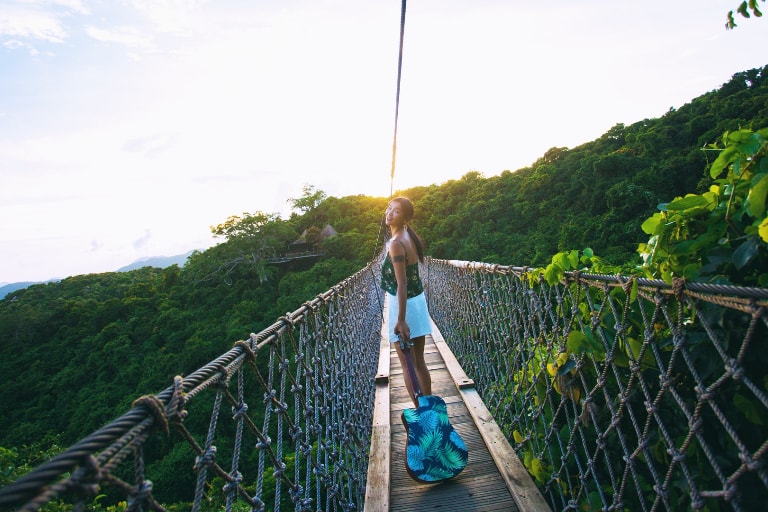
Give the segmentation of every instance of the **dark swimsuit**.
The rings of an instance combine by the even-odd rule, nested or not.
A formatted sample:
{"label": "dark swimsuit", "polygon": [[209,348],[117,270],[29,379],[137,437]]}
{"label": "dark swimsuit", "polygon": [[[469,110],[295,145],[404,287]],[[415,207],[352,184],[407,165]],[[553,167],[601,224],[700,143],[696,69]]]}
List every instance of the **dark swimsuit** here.
{"label": "dark swimsuit", "polygon": [[[397,295],[397,283],[394,268],[389,253],[387,253],[381,269],[381,288],[392,295]],[[407,298],[411,298],[416,296],[423,292],[423,285],[419,273],[419,262],[411,264],[406,264]]]}

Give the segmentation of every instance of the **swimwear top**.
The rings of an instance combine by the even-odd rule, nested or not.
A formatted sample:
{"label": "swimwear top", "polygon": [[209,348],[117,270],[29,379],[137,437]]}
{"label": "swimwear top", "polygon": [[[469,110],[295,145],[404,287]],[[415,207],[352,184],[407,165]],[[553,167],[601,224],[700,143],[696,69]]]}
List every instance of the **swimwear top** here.
{"label": "swimwear top", "polygon": [[[389,253],[387,254],[381,268],[381,288],[392,295],[397,295],[397,282],[393,265]],[[407,293],[407,298],[411,298],[416,296],[423,292],[423,286],[420,277],[418,263],[408,264],[406,255],[406,271]]]}

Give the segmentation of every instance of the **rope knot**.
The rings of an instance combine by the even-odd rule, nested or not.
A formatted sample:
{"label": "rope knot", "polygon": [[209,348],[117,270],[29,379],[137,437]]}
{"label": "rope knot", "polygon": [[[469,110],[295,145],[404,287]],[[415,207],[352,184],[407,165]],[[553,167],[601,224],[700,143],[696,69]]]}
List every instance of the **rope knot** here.
{"label": "rope knot", "polygon": [[237,407],[233,406],[232,408],[233,420],[236,420],[246,415],[248,410],[248,406],[245,402],[240,402]]}
{"label": "rope knot", "polygon": [[711,400],[712,396],[712,394],[711,390],[703,390],[701,387],[697,386],[694,389],[697,394],[698,398],[699,401],[702,402]]}
{"label": "rope knot", "polygon": [[243,481],[243,475],[237,470],[234,475],[229,475],[229,481],[221,489],[226,493],[228,493],[236,490]]}
{"label": "rope knot", "polygon": [[753,459],[749,453],[743,452],[739,454],[739,458],[744,464],[747,470],[754,472],[758,470],[763,467],[762,461]]}
{"label": "rope knot", "polygon": [[96,496],[99,489],[99,484],[104,478],[104,472],[99,464],[98,460],[94,456],[89,454],[82,459],[82,469],[77,471],[72,475],[71,479],[77,492],[85,496]]}
{"label": "rope knot", "polygon": [[270,437],[268,436],[263,436],[261,440],[260,441],[256,443],[256,448],[260,450],[264,450],[269,448],[270,447],[272,442]]}
{"label": "rope knot", "polygon": [[248,361],[255,361],[256,357],[255,353],[251,347],[253,343],[253,338],[247,340],[241,340],[234,343],[234,347],[240,347],[245,354]]}
{"label": "rope knot", "polygon": [[682,301],[683,294],[685,287],[685,278],[674,278],[672,284],[673,292],[678,301]]}
{"label": "rope knot", "polygon": [[211,466],[215,462],[217,449],[216,446],[211,446],[206,449],[204,453],[200,455],[195,458],[195,462],[193,467],[195,471],[200,471],[200,470]]}
{"label": "rope knot", "polygon": [[634,287],[634,283],[636,282],[636,278],[635,277],[631,277],[630,279],[623,283],[622,287],[627,297],[631,295],[632,288]]}
{"label": "rope knot", "polygon": [[730,358],[726,363],[725,367],[727,374],[731,375],[734,380],[740,380],[744,377],[744,372],[743,368],[736,359]]}
{"label": "rope knot", "polygon": [[145,505],[149,503],[149,499],[153,488],[153,483],[149,480],[144,480],[137,486],[133,495],[126,500],[126,511],[141,510],[146,509]]}
{"label": "rope knot", "polygon": [[290,328],[288,329],[292,331],[295,326],[295,323],[292,317],[291,318],[291,313],[287,313],[283,316],[278,319]]}
{"label": "rope knot", "polygon": [[135,400],[132,404],[132,407],[143,406],[149,411],[153,418],[156,427],[167,434],[169,431],[168,423],[165,412],[165,406],[160,399],[153,395],[144,395]]}
{"label": "rope knot", "polygon": [[275,464],[276,470],[272,473],[275,478],[281,477],[285,474],[286,464],[281,461],[280,461]]}
{"label": "rope knot", "polygon": [[673,447],[667,450],[667,453],[671,455],[672,459],[675,463],[679,463],[685,460],[686,459],[686,455],[677,449]]}

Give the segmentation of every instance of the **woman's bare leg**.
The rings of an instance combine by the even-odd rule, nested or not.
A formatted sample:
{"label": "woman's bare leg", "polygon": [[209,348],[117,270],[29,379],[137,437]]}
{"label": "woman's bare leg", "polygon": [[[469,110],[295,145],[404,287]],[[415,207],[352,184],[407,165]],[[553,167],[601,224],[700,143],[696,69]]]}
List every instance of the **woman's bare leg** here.
{"label": "woman's bare leg", "polygon": [[[403,371],[403,375],[406,388],[410,397],[416,408],[418,408],[418,400],[414,397],[413,387],[411,379],[410,374],[407,367],[407,363],[404,352],[401,348],[399,343],[395,343],[395,347],[400,361],[401,367]],[[412,356],[415,354],[412,347],[411,352]],[[415,357],[413,357],[414,362],[415,364]]]}
{"label": "woman's bare leg", "polygon": [[[427,396],[432,394],[431,389],[431,377],[424,359],[425,336],[412,339],[413,347],[410,349],[416,375],[419,382],[419,386],[422,396]],[[395,346],[403,371],[406,388],[413,403],[418,408],[419,404],[414,395],[410,374],[407,369],[407,364],[405,355],[397,342]]]}
{"label": "woman's bare leg", "polygon": [[414,344],[412,349],[413,353],[416,372],[419,382],[422,395],[427,396],[432,395],[431,386],[431,377],[424,358],[425,338],[426,337],[422,336],[411,340]]}

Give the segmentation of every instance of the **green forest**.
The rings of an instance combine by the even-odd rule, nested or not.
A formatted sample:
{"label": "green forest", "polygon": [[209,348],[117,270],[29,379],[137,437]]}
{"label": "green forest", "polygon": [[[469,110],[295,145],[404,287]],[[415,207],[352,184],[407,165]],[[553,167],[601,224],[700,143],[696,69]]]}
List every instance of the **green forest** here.
{"label": "green forest", "polygon": [[[229,349],[234,341],[246,338],[362,268],[376,256],[385,238],[382,221],[388,198],[362,196],[332,197],[308,184],[302,197],[290,199],[294,211],[289,218],[257,210],[230,217],[211,229],[221,243],[205,251],[193,253],[183,267],[145,268],[128,272],[81,275],[12,292],[0,302],[0,404],[0,485],[6,485],[42,461],[128,410],[135,398],[165,389],[176,375],[190,373]],[[528,167],[487,177],[470,171],[460,179],[396,192],[413,199],[416,209],[414,227],[425,240],[428,257],[539,268],[555,281],[563,271],[583,266],[597,272],[768,287],[768,222],[765,217],[768,183],[768,66],[736,73],[728,82],[657,118],[612,126],[600,138],[574,148],[553,147]],[[188,490],[173,488],[173,464],[157,462],[169,474],[158,479],[158,497],[170,503],[188,500]],[[302,236],[309,251],[305,258],[290,258],[292,244]],[[336,235],[323,237],[322,230],[330,224]],[[562,255],[579,254],[589,257],[573,260]]]}

